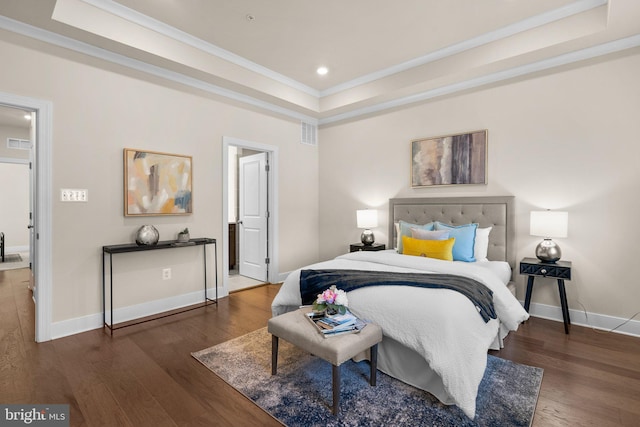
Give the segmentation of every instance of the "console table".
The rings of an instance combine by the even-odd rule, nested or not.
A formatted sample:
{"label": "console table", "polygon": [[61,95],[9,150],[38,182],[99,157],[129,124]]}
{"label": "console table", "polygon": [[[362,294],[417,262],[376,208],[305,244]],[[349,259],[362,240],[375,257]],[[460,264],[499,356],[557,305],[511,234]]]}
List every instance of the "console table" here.
{"label": "console table", "polygon": [[[114,330],[158,319],[203,307],[213,304],[217,304],[218,296],[217,261],[217,244],[216,239],[210,238],[192,238],[189,242],[179,243],[175,240],[167,241],[161,241],[154,245],[123,244],[103,246],[102,267],[103,301],[103,324],[110,329],[112,336]],[[113,255],[125,253],[167,249],[177,249],[195,246],[203,246],[204,280],[204,303],[177,311],[173,311],[168,314],[162,314],[149,318],[131,323],[127,321],[125,325],[118,326],[114,326],[113,321]],[[207,263],[206,246],[210,244],[214,245],[214,252],[215,294],[215,299],[209,298],[207,288]],[[106,260],[107,254],[109,259],[109,273],[110,281],[109,285],[110,305],[110,322],[108,323],[106,319]]]}

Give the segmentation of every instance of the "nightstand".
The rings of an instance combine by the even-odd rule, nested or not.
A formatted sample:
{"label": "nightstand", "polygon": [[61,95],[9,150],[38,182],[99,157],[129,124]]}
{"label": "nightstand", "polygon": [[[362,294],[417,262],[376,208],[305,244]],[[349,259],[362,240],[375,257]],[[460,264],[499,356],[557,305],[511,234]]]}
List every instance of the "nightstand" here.
{"label": "nightstand", "polygon": [[385,250],[385,244],[382,244],[374,243],[370,245],[365,245],[362,243],[356,243],[350,245],[350,252],[365,251],[378,251]]}
{"label": "nightstand", "polygon": [[567,335],[569,332],[570,320],[566,294],[564,280],[571,280],[571,261],[558,261],[554,263],[546,263],[541,261],[536,258],[524,258],[520,263],[520,274],[528,275],[526,295],[524,307],[527,312],[529,311],[531,297],[535,277],[544,277],[557,279],[559,293],[563,317],[565,332]]}

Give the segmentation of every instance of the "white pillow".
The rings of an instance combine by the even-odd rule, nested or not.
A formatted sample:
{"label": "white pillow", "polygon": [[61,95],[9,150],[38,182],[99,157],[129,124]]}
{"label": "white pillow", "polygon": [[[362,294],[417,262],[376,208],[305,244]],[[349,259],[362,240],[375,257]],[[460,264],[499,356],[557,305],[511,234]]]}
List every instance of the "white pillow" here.
{"label": "white pillow", "polygon": [[487,261],[489,239],[489,235],[493,227],[489,227],[487,228],[477,228],[474,246],[474,256],[477,261]]}

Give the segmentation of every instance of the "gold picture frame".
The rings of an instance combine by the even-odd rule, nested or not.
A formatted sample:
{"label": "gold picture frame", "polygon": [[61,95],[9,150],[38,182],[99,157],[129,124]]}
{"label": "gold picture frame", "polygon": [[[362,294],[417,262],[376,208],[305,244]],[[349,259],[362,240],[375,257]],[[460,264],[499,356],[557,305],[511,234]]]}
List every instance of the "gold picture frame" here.
{"label": "gold picture frame", "polygon": [[415,140],[411,141],[411,186],[415,188],[442,185],[477,184],[487,184],[487,140],[488,134],[487,130],[480,130],[471,132]]}
{"label": "gold picture frame", "polygon": [[133,216],[188,215],[192,213],[192,157],[190,156],[136,149],[124,148],[124,216]]}

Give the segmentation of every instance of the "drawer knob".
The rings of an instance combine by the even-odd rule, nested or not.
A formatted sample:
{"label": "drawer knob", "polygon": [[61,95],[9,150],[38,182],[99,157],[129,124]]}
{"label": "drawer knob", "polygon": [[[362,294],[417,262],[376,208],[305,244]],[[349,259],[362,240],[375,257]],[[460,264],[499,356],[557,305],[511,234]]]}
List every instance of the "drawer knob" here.
{"label": "drawer knob", "polygon": [[548,271],[544,268],[543,267],[540,271],[541,274],[546,274],[547,272]]}

